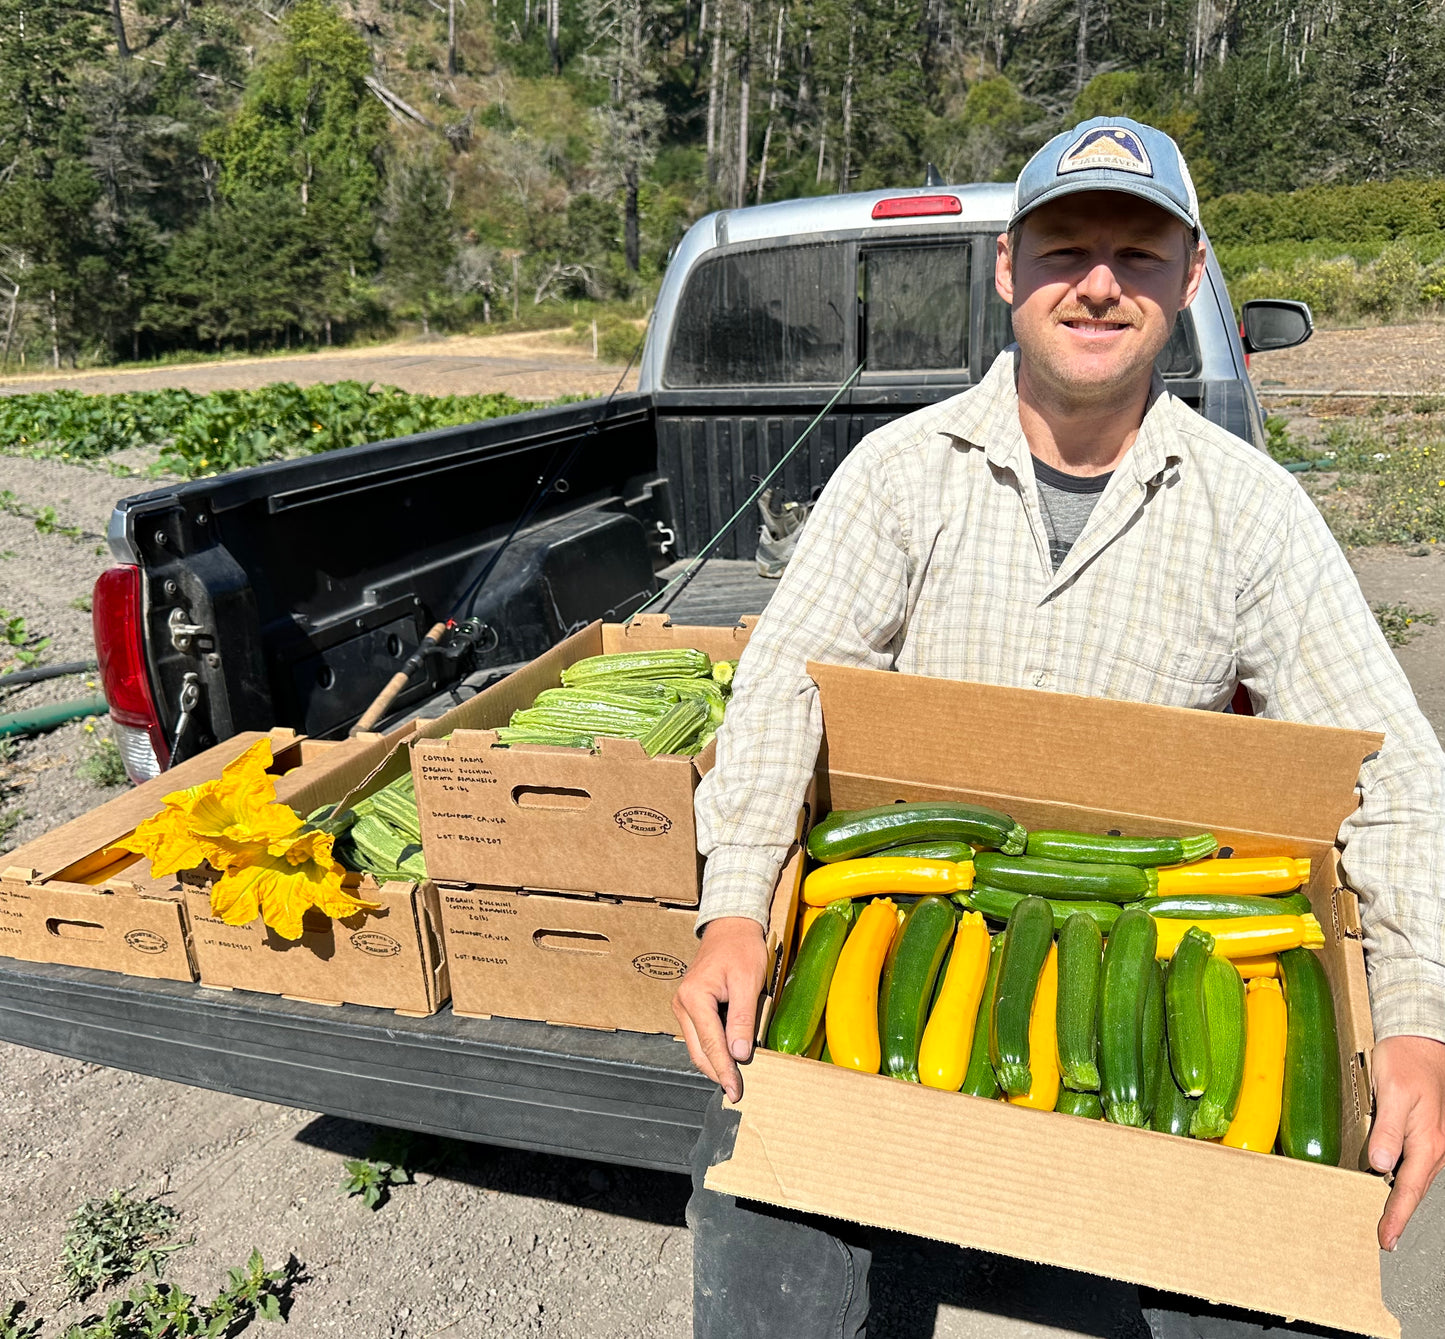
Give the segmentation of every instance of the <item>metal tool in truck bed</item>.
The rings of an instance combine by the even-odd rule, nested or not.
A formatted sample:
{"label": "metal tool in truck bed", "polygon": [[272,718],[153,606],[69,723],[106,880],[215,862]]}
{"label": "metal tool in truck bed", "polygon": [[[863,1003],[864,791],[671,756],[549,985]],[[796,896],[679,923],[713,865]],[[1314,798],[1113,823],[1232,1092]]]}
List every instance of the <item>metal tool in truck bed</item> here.
{"label": "metal tool in truck bed", "polygon": [[[1009,186],[976,185],[865,193],[717,212],[693,226],[672,258],[642,353],[638,391],[202,479],[123,500],[108,527],[116,565],[96,583],[94,614],[102,679],[128,771],[140,779],[241,730],[284,725],[319,738],[344,735],[437,622],[452,619],[458,632],[425,657],[383,727],[454,698],[533,658],[590,619],[625,620],[705,546],[717,555],[671,606],[680,621],[724,624],[760,610],[773,586],[755,576],[756,518],[740,505],[797,440],[806,437],[776,482],[788,498],[807,500],[863,435],[890,419],[974,385],[1009,338],[1009,316],[992,287],[995,240],[1010,212]],[[354,1007],[322,1008],[265,997],[0,960],[0,1035],[16,1042],[220,1090],[417,1130],[642,1165],[683,1170],[710,1086],[692,1071],[682,1045],[660,1038],[440,1015],[413,1021]],[[1246,303],[1243,343],[1212,251],[1203,287],[1159,360],[1169,388],[1206,417],[1263,446],[1262,415],[1246,374],[1245,350],[1286,347],[1309,337],[1309,312],[1298,303]]]}

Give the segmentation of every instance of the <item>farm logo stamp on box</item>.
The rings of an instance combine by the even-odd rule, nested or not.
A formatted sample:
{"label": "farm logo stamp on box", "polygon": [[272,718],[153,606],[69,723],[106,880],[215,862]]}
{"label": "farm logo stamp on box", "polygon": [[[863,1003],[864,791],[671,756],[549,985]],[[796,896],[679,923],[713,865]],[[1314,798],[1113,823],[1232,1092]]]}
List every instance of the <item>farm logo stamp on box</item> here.
{"label": "farm logo stamp on box", "polygon": [[614,819],[618,826],[627,832],[642,836],[658,836],[667,834],[673,827],[673,820],[666,815],[654,809],[643,807],[628,807],[616,813]]}
{"label": "farm logo stamp on box", "polygon": [[633,959],[633,964],[636,970],[643,975],[658,980],[677,980],[686,972],[686,963],[671,955],[663,953],[645,953]]}

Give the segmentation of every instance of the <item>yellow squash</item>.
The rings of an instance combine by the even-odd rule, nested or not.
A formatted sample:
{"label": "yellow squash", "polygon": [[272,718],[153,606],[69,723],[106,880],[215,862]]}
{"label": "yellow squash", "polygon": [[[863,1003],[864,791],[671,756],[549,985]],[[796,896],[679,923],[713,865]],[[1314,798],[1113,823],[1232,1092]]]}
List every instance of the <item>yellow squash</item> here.
{"label": "yellow squash", "polygon": [[833,901],[881,895],[947,895],[973,887],[973,863],[879,856],[840,861],[822,866],[805,877],[802,894],[804,903],[810,906],[821,906]]}
{"label": "yellow squash", "polygon": [[1264,857],[1248,858],[1208,859],[1185,865],[1162,867],[1157,870],[1158,885],[1155,896],[1211,894],[1248,895],[1267,895],[1292,891],[1310,878],[1310,862],[1308,858]]}
{"label": "yellow squash", "polygon": [[860,914],[842,949],[830,984],[825,1013],[826,1046],[833,1064],[874,1074],[880,1069],[881,1055],[878,1022],[878,995],[882,967],[899,922],[898,910],[889,898],[871,901]]}
{"label": "yellow squash", "polygon": [[1170,958],[1187,930],[1195,925],[1215,938],[1214,955],[1228,959],[1253,958],[1295,947],[1322,948],[1325,941],[1319,922],[1312,914],[1191,920],[1156,918],[1157,935],[1156,958]]}
{"label": "yellow squash", "polygon": [[956,930],[952,953],[942,987],[929,1017],[921,1042],[918,1065],[920,1081],[926,1086],[957,1092],[960,1088],[967,1068],[990,956],[990,937],[982,915],[977,912],[964,913]]}
{"label": "yellow squash", "polygon": [[1232,958],[1235,967],[1246,981],[1261,978],[1277,978],[1279,974],[1278,958],[1272,954],[1255,957]]}
{"label": "yellow squash", "polygon": [[1222,1141],[1226,1146],[1268,1153],[1273,1151],[1281,1116],[1287,1017],[1286,1005],[1278,981],[1261,977],[1249,983],[1246,999],[1246,1035],[1243,1083],[1235,1115]]}
{"label": "yellow squash", "polygon": [[1009,1103],[1052,1112],[1057,1104],[1061,1085],[1061,1068],[1057,1051],[1058,949],[1056,943],[1051,945],[1039,978],[1030,1015],[1029,1034],[1029,1064],[1031,1084],[1027,1092],[1008,1097]]}

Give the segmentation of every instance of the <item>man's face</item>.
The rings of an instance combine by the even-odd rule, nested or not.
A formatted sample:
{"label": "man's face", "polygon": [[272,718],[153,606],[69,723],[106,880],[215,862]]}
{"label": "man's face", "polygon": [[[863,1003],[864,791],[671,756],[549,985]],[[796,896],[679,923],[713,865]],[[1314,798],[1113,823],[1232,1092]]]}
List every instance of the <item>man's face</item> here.
{"label": "man's face", "polygon": [[1013,328],[1028,374],[1071,404],[1097,403],[1135,390],[1167,343],[1178,311],[1194,299],[1203,275],[1204,251],[1181,222],[1156,206],[1125,193],[1082,192],[1045,204],[1024,218],[1011,251],[1006,233],[999,236],[995,288],[1012,309]]}

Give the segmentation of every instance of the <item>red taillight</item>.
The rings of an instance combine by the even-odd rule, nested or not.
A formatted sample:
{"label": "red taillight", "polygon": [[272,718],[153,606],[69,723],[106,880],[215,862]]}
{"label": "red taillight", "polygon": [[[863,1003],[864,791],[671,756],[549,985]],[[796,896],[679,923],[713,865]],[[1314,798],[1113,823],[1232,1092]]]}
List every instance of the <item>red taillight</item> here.
{"label": "red taillight", "polygon": [[901,197],[881,200],[873,206],[872,219],[912,217],[934,215],[955,215],[961,213],[961,203],[957,197],[949,195]]}
{"label": "red taillight", "polygon": [[101,683],[114,723],[146,732],[160,768],[167,765],[170,757],[157,714],[147,672],[144,649],[139,568],[127,565],[112,567],[101,574],[94,587],[92,601],[93,632]]}

